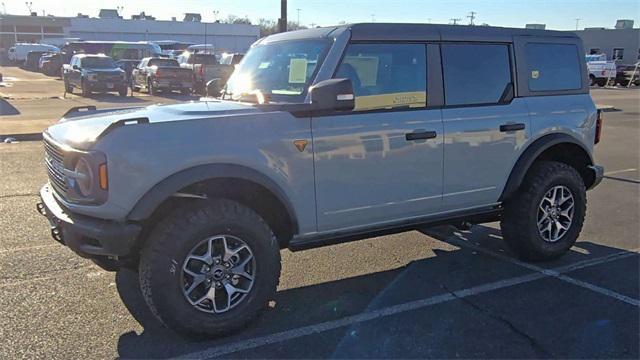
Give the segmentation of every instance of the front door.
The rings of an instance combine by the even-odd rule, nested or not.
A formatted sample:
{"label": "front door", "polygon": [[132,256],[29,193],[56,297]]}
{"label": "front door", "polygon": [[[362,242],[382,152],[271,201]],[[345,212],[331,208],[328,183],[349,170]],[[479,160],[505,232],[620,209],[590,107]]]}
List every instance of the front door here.
{"label": "front door", "polygon": [[356,96],[356,107],[352,112],[313,117],[312,124],[315,170],[318,232],[336,231],[413,219],[438,212],[441,208],[443,161],[443,132],[440,110],[428,108],[427,85],[426,44],[387,43],[365,44],[354,43],[349,46],[334,78],[351,78]]}

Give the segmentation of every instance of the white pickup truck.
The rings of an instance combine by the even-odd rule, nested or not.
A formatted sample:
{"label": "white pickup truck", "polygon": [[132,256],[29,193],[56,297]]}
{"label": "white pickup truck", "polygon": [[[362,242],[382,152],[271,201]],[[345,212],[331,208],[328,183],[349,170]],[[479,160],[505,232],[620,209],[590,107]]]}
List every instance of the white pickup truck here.
{"label": "white pickup truck", "polygon": [[608,61],[606,58],[606,54],[595,54],[591,55],[586,55],[586,61],[590,79],[591,81],[591,86],[596,85],[602,87],[607,85],[607,81],[611,82],[615,82],[616,76],[616,65],[614,61]]}

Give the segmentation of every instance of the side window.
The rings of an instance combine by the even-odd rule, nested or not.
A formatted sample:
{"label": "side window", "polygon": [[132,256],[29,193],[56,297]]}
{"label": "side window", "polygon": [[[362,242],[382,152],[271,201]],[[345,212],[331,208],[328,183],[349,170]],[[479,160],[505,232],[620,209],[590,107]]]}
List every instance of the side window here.
{"label": "side window", "polygon": [[442,44],[441,49],[445,90],[445,99],[446,105],[453,106],[481,104],[497,104],[508,85],[512,83],[509,50],[508,45],[494,44]]}
{"label": "side window", "polygon": [[613,52],[612,60],[616,61],[617,60],[623,60],[624,54],[624,49],[622,48],[615,48],[614,47]]}
{"label": "side window", "polygon": [[350,44],[347,49],[343,59],[335,74],[334,78],[348,78],[352,80],[355,96],[355,111],[401,108],[416,108],[425,107],[427,102],[426,81],[426,47],[422,44]]}
{"label": "side window", "polygon": [[528,86],[530,91],[551,91],[576,90],[582,88],[582,70],[579,59],[579,52],[576,45],[570,44],[534,43],[528,43],[525,47],[525,52],[527,67]]}

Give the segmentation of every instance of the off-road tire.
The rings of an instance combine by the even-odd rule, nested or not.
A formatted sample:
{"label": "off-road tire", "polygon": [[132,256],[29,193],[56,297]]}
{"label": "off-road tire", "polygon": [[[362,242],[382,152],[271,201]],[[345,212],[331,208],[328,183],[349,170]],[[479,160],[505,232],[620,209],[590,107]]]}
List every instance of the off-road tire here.
{"label": "off-road tire", "polygon": [[[208,337],[228,334],[243,328],[255,318],[275,296],[281,269],[279,246],[276,238],[267,223],[253,210],[234,201],[221,199],[219,200],[197,200],[175,210],[160,221],[147,239],[142,249],[139,270],[141,291],[152,313],[166,326],[183,335],[194,337]],[[206,238],[217,234],[224,234],[239,237],[250,247],[255,259],[255,269],[253,286],[245,298],[235,307],[223,313],[215,314],[201,311],[187,301],[182,291],[181,272],[185,258],[196,244]]]}
{"label": "off-road tire", "polygon": [[[505,207],[501,222],[502,236],[509,246],[521,259],[532,261],[543,261],[555,259],[565,254],[575,242],[582,228],[586,211],[586,188],[582,178],[575,168],[563,163],[552,161],[541,161],[534,164],[528,172],[524,181],[517,194],[510,200],[505,203]],[[538,208],[543,197],[551,188],[558,185],[563,185],[571,191],[574,199],[574,212],[572,222],[565,234],[556,242],[546,242],[539,233],[537,225]]]}

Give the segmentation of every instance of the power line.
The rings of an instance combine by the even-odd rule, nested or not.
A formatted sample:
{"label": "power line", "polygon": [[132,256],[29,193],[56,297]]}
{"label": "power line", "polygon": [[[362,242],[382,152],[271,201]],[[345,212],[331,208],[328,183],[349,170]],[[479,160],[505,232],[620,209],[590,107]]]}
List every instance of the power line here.
{"label": "power line", "polygon": [[477,12],[473,11],[472,11],[469,13],[471,14],[466,17],[470,19],[470,21],[469,25],[473,26],[474,24],[474,20],[476,17]]}

